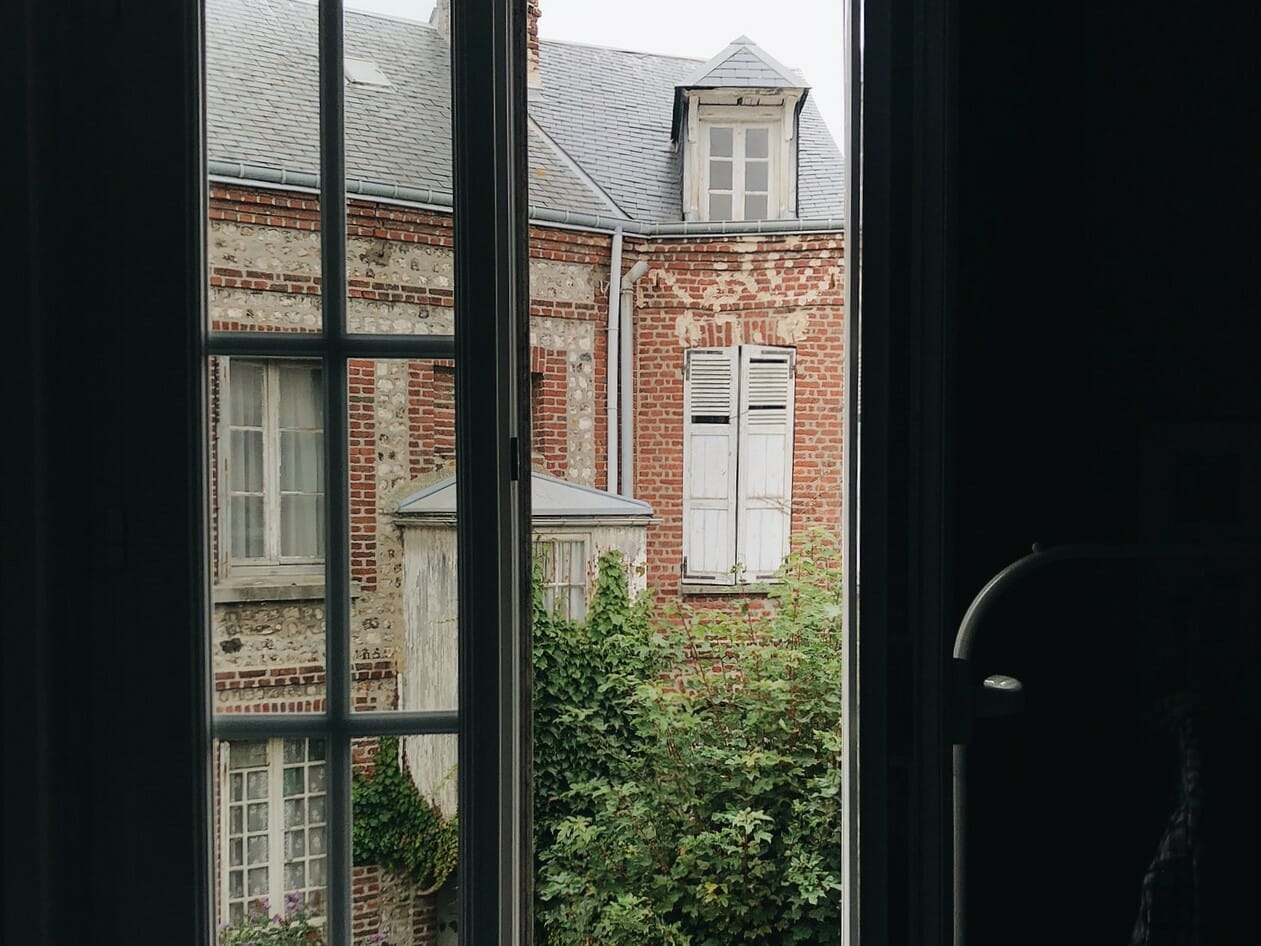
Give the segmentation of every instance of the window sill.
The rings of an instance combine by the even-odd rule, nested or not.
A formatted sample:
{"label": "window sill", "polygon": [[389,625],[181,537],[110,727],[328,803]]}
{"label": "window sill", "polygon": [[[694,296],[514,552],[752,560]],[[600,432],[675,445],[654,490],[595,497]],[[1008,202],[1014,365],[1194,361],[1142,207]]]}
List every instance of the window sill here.
{"label": "window sill", "polygon": [[769,594],[774,583],[762,582],[725,585],[683,581],[679,585],[679,594],[686,596],[759,596],[764,597]]}
{"label": "window sill", "polygon": [[[302,575],[289,578],[278,576],[227,579],[214,585],[211,595],[213,604],[314,600],[322,600],[326,596],[323,575]],[[360,585],[356,582],[351,582],[350,591],[352,600],[360,596]]]}

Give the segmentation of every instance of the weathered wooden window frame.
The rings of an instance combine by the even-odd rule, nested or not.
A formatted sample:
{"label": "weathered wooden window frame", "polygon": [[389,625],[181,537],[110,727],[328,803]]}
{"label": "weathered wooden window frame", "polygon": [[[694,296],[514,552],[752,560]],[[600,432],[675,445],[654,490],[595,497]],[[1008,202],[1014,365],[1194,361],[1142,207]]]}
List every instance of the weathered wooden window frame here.
{"label": "weathered wooden window frame", "polygon": [[[219,574],[222,580],[271,577],[280,578],[322,574],[324,556],[284,556],[283,551],[283,530],[280,503],[280,442],[278,371],[281,361],[277,359],[220,359],[218,370],[221,399],[218,436],[218,480],[220,484],[218,508],[214,512],[218,519],[219,548]],[[260,365],[264,372],[262,415],[264,506],[264,555],[258,558],[236,559],[232,553],[232,514],[231,465],[233,458],[231,435],[234,428],[231,417],[233,395],[231,378],[233,361]],[[292,363],[311,365],[312,361],[308,359]]]}

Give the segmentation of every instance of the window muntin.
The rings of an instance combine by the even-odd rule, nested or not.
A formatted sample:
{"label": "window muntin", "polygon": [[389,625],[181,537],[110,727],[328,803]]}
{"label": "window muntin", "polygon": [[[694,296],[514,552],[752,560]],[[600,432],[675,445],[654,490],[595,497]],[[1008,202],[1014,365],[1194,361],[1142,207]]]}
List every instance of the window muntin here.
{"label": "window muntin", "polygon": [[327,872],[327,775],[324,740],[288,738],[221,743],[219,860],[221,865],[220,916],[231,926],[240,925],[252,909],[266,915],[291,915],[298,906],[322,916]]}
{"label": "window muntin", "polygon": [[704,220],[744,220],[771,219],[778,216],[778,207],[774,197],[779,187],[776,163],[773,158],[771,143],[774,137],[774,124],[733,123],[705,125],[705,169],[703,185]]}
{"label": "window muntin", "polygon": [[745,345],[725,348],[688,350],[685,356],[684,413],[683,580],[713,584],[736,584],[771,581],[787,552],[791,525],[795,349],[783,347]]}
{"label": "window muntin", "polygon": [[324,451],[322,372],[318,361],[224,359],[226,406],[222,451],[225,515],[220,515],[225,535],[225,565],[232,569],[250,572],[318,565],[323,561]]}

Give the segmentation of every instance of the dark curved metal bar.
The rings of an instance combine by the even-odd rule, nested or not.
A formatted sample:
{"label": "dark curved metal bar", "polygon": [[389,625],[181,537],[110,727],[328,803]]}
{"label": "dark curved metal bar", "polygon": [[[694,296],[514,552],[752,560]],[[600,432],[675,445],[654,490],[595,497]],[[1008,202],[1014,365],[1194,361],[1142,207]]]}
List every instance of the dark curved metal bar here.
{"label": "dark curved metal bar", "polygon": [[[1031,574],[1056,563],[1162,560],[1200,560],[1261,558],[1261,545],[1241,544],[1196,545],[1192,544],[1071,544],[1042,549],[1035,544],[1031,553],[1011,563],[992,577],[975,596],[966,611],[957,631],[953,651],[953,658],[965,665],[957,671],[964,684],[970,684],[970,674],[966,672],[979,628],[993,605],[1003,594]],[[953,808],[953,869],[954,875],[953,946],[964,946],[966,911],[966,887],[965,862],[967,746],[964,742],[955,742],[952,753]],[[972,698],[972,687],[968,685],[958,689],[957,699]],[[958,705],[952,709],[957,713],[967,712],[968,708]]]}

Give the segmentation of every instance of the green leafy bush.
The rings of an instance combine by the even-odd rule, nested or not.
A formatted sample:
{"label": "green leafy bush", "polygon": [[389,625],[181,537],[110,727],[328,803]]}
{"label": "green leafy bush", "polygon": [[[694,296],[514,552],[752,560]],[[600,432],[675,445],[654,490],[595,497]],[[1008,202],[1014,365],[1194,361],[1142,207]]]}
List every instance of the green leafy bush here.
{"label": "green leafy bush", "polygon": [[729,946],[733,944],[832,943],[840,940],[841,583],[839,551],[834,540],[816,533],[795,548],[771,594],[777,606],[765,614],[684,613],[655,629],[644,602],[629,602],[621,564],[609,556],[600,561],[597,592],[588,621],[574,625],[535,611],[535,771],[540,941],[550,946]]}
{"label": "green leafy bush", "polygon": [[406,877],[425,894],[440,888],[455,868],[458,848],[458,826],[456,817],[448,818],[421,796],[409,774],[400,767],[398,739],[381,738],[372,775],[355,774],[352,784],[353,823],[352,832],[353,856],[355,865],[375,864]]}

